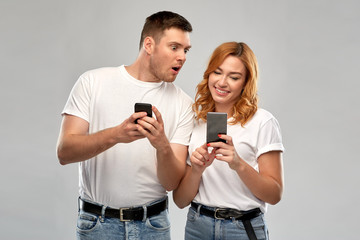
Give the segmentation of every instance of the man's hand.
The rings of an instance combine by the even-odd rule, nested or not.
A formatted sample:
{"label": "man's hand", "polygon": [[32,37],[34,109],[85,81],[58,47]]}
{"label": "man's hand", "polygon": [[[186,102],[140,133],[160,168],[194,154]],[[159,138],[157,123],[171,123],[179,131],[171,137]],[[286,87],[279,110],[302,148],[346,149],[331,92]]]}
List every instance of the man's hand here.
{"label": "man's hand", "polygon": [[138,113],[133,113],[129,118],[124,121],[119,125],[115,127],[116,142],[121,143],[129,143],[142,138],[145,138],[145,135],[141,133],[138,129],[138,124],[135,123],[135,120],[139,118],[143,118],[147,115],[146,114],[145,112],[136,112]]}
{"label": "man's hand", "polygon": [[169,147],[170,144],[165,134],[164,129],[164,125],[162,117],[160,113],[157,108],[153,105],[152,109],[156,117],[156,120],[155,118],[147,117],[146,115],[139,119],[138,120],[137,131],[144,136],[148,138],[150,142],[155,149],[160,150]]}

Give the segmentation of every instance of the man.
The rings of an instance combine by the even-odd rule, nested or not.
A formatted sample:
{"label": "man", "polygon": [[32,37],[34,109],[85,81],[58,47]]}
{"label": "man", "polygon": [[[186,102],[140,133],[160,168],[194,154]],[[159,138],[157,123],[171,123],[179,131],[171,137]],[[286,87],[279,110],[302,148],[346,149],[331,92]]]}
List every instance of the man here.
{"label": "man", "polygon": [[[186,54],[191,47],[189,34],[192,30],[191,24],[184,18],[176,13],[164,11],[153,14],[146,19],[141,35],[139,55],[132,65],[112,68],[102,68],[85,72],[76,83],[62,113],[63,117],[57,148],[58,159],[62,165],[79,162],[79,182],[80,186],[79,211],[77,226],[77,239],[111,239],[115,236],[128,239],[170,239],[170,227],[167,208],[167,192],[177,187],[185,171],[188,141],[193,127],[192,99],[172,83],[176,77],[186,60]],[[155,117],[148,117],[145,112],[134,113],[134,106],[136,102],[150,103]]]}

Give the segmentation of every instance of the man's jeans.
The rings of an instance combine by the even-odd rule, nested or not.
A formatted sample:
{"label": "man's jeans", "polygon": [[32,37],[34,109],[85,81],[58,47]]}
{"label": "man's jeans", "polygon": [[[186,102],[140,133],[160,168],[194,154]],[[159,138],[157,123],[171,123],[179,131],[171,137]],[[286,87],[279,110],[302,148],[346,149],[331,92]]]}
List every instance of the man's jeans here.
{"label": "man's jeans", "polygon": [[[123,222],[116,218],[110,218],[93,214],[80,210],[77,223],[77,239],[82,240],[111,240],[120,239],[133,240],[145,239],[168,240],[170,239],[170,223],[168,214],[168,210],[164,210],[158,215],[152,216],[142,221],[135,221]],[[162,199],[158,201],[164,200]]]}

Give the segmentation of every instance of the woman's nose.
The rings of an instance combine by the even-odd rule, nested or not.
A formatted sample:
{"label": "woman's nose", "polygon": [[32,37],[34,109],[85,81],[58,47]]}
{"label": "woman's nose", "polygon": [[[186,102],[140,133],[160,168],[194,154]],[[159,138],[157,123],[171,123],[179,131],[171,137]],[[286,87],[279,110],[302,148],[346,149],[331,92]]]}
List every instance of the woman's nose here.
{"label": "woman's nose", "polygon": [[218,82],[219,86],[226,86],[227,84],[226,76],[225,75],[221,75],[223,76],[220,76],[220,78]]}

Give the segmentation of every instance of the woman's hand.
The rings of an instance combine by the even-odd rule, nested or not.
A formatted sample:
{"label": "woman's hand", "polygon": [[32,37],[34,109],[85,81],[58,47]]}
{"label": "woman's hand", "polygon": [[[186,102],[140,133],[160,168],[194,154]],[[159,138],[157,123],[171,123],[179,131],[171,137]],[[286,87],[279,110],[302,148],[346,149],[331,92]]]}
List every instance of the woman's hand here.
{"label": "woman's hand", "polygon": [[212,149],[211,153],[208,152],[208,145],[205,143],[194,151],[190,157],[190,159],[192,166],[193,171],[202,174],[203,172],[206,168],[207,167],[211,165],[215,158],[215,154],[216,148]]}
{"label": "woman's hand", "polygon": [[223,135],[219,134],[220,139],[225,139],[226,143],[221,142],[217,142],[211,143],[208,146],[214,147],[216,156],[214,157],[218,160],[227,162],[230,168],[234,170],[236,170],[241,166],[241,162],[242,160],[237,153],[233,144],[232,137],[227,135]]}

